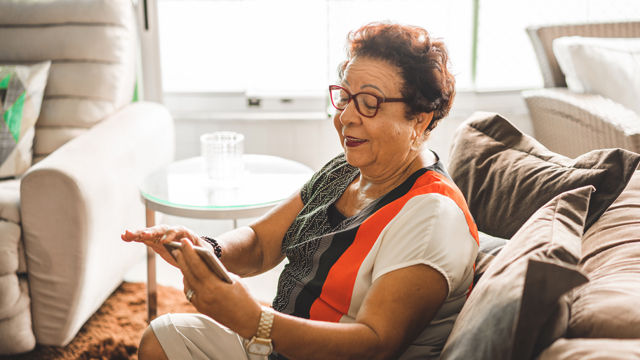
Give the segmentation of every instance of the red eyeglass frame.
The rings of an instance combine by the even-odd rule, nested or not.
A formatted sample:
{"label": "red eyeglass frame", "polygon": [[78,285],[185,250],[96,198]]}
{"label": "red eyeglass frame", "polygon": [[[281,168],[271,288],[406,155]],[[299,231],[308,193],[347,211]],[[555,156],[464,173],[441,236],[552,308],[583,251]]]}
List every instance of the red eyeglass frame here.
{"label": "red eyeglass frame", "polygon": [[[358,102],[354,102],[357,112],[362,115],[366,117],[371,118],[376,116],[379,109],[381,103],[390,102],[406,102],[410,100],[405,98],[386,98],[382,97],[369,93],[363,92],[357,93],[352,95],[348,90],[340,86],[336,85],[329,85],[329,91],[332,105],[338,110],[342,111],[345,110],[349,103],[357,96],[361,94],[364,94],[375,97],[377,101],[376,109],[373,115],[370,116],[363,114],[359,107]],[[335,104],[331,92],[334,90],[342,90],[346,92],[348,96],[348,100],[347,103],[343,109],[338,108]]]}

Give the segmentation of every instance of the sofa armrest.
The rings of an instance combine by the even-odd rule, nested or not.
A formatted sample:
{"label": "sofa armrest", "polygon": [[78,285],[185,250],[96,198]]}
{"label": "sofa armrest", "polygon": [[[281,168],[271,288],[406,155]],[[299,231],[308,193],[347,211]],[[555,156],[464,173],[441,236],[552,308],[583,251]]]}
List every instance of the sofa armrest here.
{"label": "sofa armrest", "polygon": [[613,148],[621,148],[640,153],[640,115],[618,103],[599,95],[591,94],[574,93],[565,88],[550,88],[536,90],[524,91],[523,94],[531,115],[534,130],[535,138],[551,150],[573,158],[594,149]]}
{"label": "sofa armrest", "polygon": [[125,229],[145,227],[145,210],[140,200],[138,184],[146,174],[172,161],[174,152],[174,130],[171,116],[165,107],[158,104],[141,102],[127,105],[82,135],[74,139],[34,166],[23,177],[21,185],[21,215],[31,297],[33,324],[37,342],[41,344],[62,346],[70,342],[80,328],[120,283],[127,268],[144,254],[144,245],[124,243],[119,236]]}

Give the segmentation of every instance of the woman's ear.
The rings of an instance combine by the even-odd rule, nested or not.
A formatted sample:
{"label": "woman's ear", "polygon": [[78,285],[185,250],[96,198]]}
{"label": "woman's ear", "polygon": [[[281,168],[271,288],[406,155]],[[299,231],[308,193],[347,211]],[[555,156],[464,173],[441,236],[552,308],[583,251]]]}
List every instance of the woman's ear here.
{"label": "woman's ear", "polygon": [[429,112],[431,113],[420,113],[416,115],[417,123],[416,121],[415,128],[416,134],[422,134],[426,131],[433,119],[433,112]]}

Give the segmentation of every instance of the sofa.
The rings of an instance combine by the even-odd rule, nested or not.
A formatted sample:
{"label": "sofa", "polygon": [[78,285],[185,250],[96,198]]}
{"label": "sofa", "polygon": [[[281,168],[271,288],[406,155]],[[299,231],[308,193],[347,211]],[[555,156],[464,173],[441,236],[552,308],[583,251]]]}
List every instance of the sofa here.
{"label": "sofa", "polygon": [[476,265],[476,278],[469,297],[457,319],[440,359],[640,359],[640,169],[640,155],[623,149],[596,150],[571,158],[555,153],[521,131],[500,114],[477,112],[457,129],[451,148],[448,170],[465,197],[480,232],[480,251]]}
{"label": "sofa", "polygon": [[[174,135],[173,120],[167,109],[160,104],[141,101],[134,102],[139,32],[132,3],[128,0],[76,0],[32,1],[0,1],[0,104],[4,102],[1,145],[12,145],[4,154],[12,158],[3,163],[4,172],[0,181],[0,355],[22,353],[33,349],[36,344],[63,346],[69,343],[84,323],[119,285],[129,267],[144,256],[144,248],[123,243],[119,237],[123,230],[145,226],[145,210],[139,198],[138,185],[143,176],[172,161],[174,154]],[[26,100],[10,96],[13,85],[26,87]],[[41,82],[41,89],[29,90],[31,80]],[[29,116],[36,124],[27,124]]]}
{"label": "sofa", "polygon": [[[621,148],[640,153],[640,74],[640,60],[637,55],[640,39],[640,22],[621,22],[528,27],[527,31],[536,54],[544,82],[544,89],[529,90],[522,92],[531,116],[535,138],[551,150],[569,157],[576,157],[594,149]],[[558,53],[565,55],[561,59],[557,58]],[[572,52],[573,59],[567,58]]]}

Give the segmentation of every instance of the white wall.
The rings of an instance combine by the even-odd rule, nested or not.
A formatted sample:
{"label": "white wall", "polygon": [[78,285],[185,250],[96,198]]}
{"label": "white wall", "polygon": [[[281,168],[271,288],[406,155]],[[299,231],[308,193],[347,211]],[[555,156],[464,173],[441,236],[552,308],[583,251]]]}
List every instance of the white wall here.
{"label": "white wall", "polygon": [[[279,120],[275,114],[270,114],[267,119],[253,119],[245,117],[241,119],[232,120],[219,116],[208,116],[204,114],[187,114],[183,111],[173,111],[176,128],[176,160],[199,156],[200,149],[199,138],[201,134],[217,131],[235,131],[245,135],[245,153],[274,155],[298,161],[317,170],[329,160],[342,151],[331,119],[314,114],[311,119],[302,119],[303,116],[296,116],[300,119]],[[532,127],[526,106],[519,92],[494,92],[492,93],[462,93],[458,94],[450,115],[442,120],[429,139],[428,146],[438,154],[444,162],[448,163],[449,147],[456,128],[475,111],[491,111],[500,113],[512,122],[526,134],[532,135]],[[171,102],[168,105],[171,110]]]}

